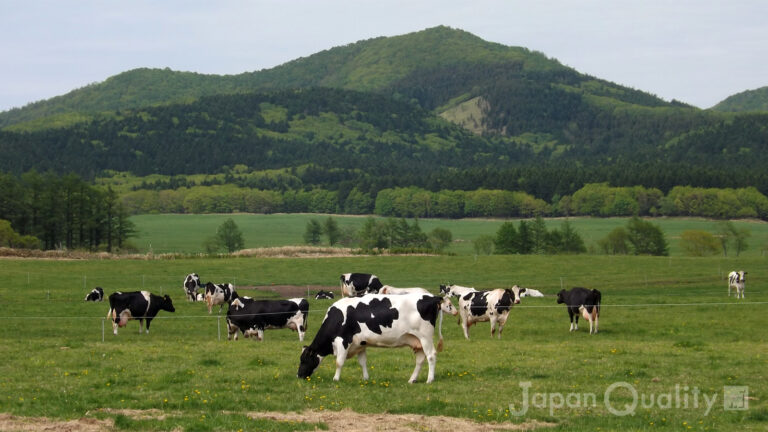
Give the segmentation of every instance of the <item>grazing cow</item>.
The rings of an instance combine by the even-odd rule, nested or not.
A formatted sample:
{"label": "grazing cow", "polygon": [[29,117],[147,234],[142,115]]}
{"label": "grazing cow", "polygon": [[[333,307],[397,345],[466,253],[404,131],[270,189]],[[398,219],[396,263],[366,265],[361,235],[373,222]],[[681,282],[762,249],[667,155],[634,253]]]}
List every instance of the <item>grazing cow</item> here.
{"label": "grazing cow", "polygon": [[85,301],[88,301],[99,302],[103,301],[104,293],[102,288],[100,287],[96,287],[85,297]]}
{"label": "grazing cow", "polygon": [[306,378],[312,375],[324,357],[334,353],[336,360],[336,370],[333,380],[339,381],[341,370],[347,357],[357,355],[362,369],[364,381],[368,379],[366,348],[371,347],[393,347],[410,346],[416,355],[416,366],[408,382],[415,383],[425,358],[428,362],[429,370],[426,383],[431,383],[434,379],[436,353],[442,349],[442,334],[436,350],[433,340],[435,326],[440,310],[451,313],[452,307],[450,299],[432,295],[412,294],[391,296],[374,294],[358,298],[344,298],[330,306],[320,327],[312,343],[303,349],[297,374],[298,378]]}
{"label": "grazing cow", "polygon": [[379,290],[379,294],[383,294],[396,295],[416,293],[417,294],[432,294],[428,290],[419,287],[405,288],[398,288],[387,285],[385,285]]}
{"label": "grazing cow", "polygon": [[478,322],[490,321],[491,337],[493,337],[498,325],[498,338],[501,339],[502,332],[512,306],[520,303],[520,295],[527,290],[516,285],[509,289],[498,289],[487,291],[468,291],[459,297],[459,312],[461,319],[462,328],[466,339],[469,339],[469,327]]}
{"label": "grazing cow", "polygon": [[187,301],[198,301],[199,297],[198,289],[202,288],[200,282],[200,278],[196,273],[192,273],[187,275],[184,281],[183,286],[184,291],[186,295]]}
{"label": "grazing cow", "polygon": [[361,296],[367,293],[378,293],[379,289],[383,286],[379,279],[376,275],[360,273],[347,273],[341,275],[340,279],[341,283],[341,289],[342,295],[348,297]]}
{"label": "grazing cow", "polygon": [[529,288],[526,288],[524,292],[522,292],[520,297],[527,297],[525,296],[534,297],[544,297],[543,293],[537,290]]}
{"label": "grazing cow", "polygon": [[171,312],[175,311],[171,298],[167,295],[161,297],[146,291],[138,291],[134,292],[115,292],[109,296],[110,309],[107,316],[112,322],[114,335],[118,335],[118,327],[125,327],[130,319],[138,319],[140,322],[139,334],[142,330],[143,320],[146,319],[146,333],[149,333],[150,322],[155,318],[160,310]]}
{"label": "grazing cow", "polygon": [[735,298],[744,298],[745,278],[747,272],[743,271],[731,271],[729,275],[728,296],[730,296],[732,287],[735,291]]}
{"label": "grazing cow", "polygon": [[212,312],[212,307],[215,305],[220,305],[220,314],[224,304],[230,303],[235,298],[235,287],[231,284],[227,283],[221,284],[216,284],[208,282],[205,288],[205,294],[204,298],[210,315]]}
{"label": "grazing cow", "polygon": [[265,329],[276,329],[287,328],[298,332],[299,340],[303,342],[307,324],[307,317],[309,309],[309,304],[307,300],[302,298],[297,298],[286,300],[256,300],[239,296],[235,292],[227,313],[228,341],[234,334],[234,339],[237,340],[237,331],[242,332],[244,337],[255,336],[258,341],[263,341]]}
{"label": "grazing cow", "polygon": [[333,292],[320,290],[317,294],[316,293],[315,299],[319,300],[322,299],[334,299],[334,295]]}
{"label": "grazing cow", "polygon": [[567,308],[571,324],[570,331],[574,331],[578,330],[578,321],[580,313],[590,322],[590,334],[597,334],[601,300],[601,294],[599,290],[595,289],[590,290],[582,287],[575,287],[568,291],[564,289],[557,294],[557,303],[561,304],[565,303]]}

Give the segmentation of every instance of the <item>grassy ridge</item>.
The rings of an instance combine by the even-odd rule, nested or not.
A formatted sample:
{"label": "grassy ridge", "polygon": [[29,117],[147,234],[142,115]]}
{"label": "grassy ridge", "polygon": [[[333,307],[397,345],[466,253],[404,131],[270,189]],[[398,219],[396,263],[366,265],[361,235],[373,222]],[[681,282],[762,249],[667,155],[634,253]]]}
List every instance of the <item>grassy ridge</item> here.
{"label": "grassy ridge", "polygon": [[[554,430],[711,430],[765,430],[767,418],[765,327],[767,326],[764,258],[676,258],[581,256],[551,257],[529,256],[375,257],[312,259],[206,259],[155,261],[72,261],[4,260],[0,343],[4,360],[0,365],[0,412],[57,418],[116,417],[106,409],[160,409],[170,414],[164,421],[139,420],[117,415],[119,428],[134,430],[181,429],[188,430],[288,430],[313,426],[251,421],[242,414],[249,411],[354,410],[360,412],[416,413],[503,422],[536,419],[558,423]],[[419,285],[435,290],[438,284],[449,281],[485,288],[522,284],[553,294],[562,284],[601,288],[604,301],[600,335],[567,332],[567,315],[551,296],[541,299],[527,298],[513,310],[502,340],[490,340],[487,323],[471,328],[471,341],[464,340],[453,318],[444,321],[446,350],[438,356],[436,382],[426,384],[405,384],[414,364],[408,349],[371,349],[368,355],[371,381],[361,381],[359,366],[350,358],[338,384],[331,381],[334,357],[326,359],[309,382],[295,379],[301,345],[295,333],[285,330],[269,330],[264,343],[218,341],[216,317],[206,315],[204,305],[184,302],[180,283],[187,272],[197,271],[204,280],[235,281],[238,285],[313,284],[335,286],[339,272],[372,271],[392,285]],[[135,321],[114,337],[107,325],[105,342],[101,342],[101,323],[108,305],[82,302],[83,296],[96,284],[107,291],[141,289],[169,293],[176,301],[176,314],[161,312],[149,335],[138,335]],[[602,401],[606,389],[615,382],[627,382],[640,394],[674,394],[676,384],[720,396],[707,416],[704,408],[638,407],[634,416],[613,416]],[[530,393],[597,394],[597,406],[563,408],[531,406],[524,418],[511,416],[509,404],[522,407],[521,383],[531,382]],[[744,302],[727,297],[719,269],[745,267],[750,274]],[[724,411],[722,388],[726,385],[749,385],[749,411]],[[311,300],[308,340],[313,337],[330,302]],[[625,391],[611,394],[613,407],[632,402]],[[687,303],[727,303],[719,306],[675,306]]]}
{"label": "grassy ridge", "polygon": [[[243,232],[246,248],[267,247],[303,244],[303,234],[310,219],[326,220],[327,215],[305,214],[278,214],[266,215],[244,214],[219,215],[137,215],[130,219],[136,224],[138,236],[131,240],[142,253],[151,250],[156,253],[176,252],[191,253],[201,252],[203,240],[215,234],[216,228],[228,218],[232,218]],[[450,230],[455,241],[447,251],[462,255],[474,254],[472,241],[482,235],[495,235],[499,227],[505,221],[470,219],[455,220],[441,219],[420,219],[419,224],[426,234],[438,226]],[[679,245],[679,236],[683,231],[693,229],[715,232],[715,221],[691,218],[659,218],[651,221],[661,226],[667,237],[671,255],[683,256],[683,251]],[[628,218],[570,218],[571,222],[582,237],[588,247],[607,235],[615,227],[626,225]],[[750,230],[749,249],[743,252],[743,256],[754,257],[763,256],[763,249],[768,248],[768,224],[763,222],[735,221],[736,226]],[[358,230],[366,222],[364,217],[333,215],[340,227],[351,226]],[[547,221],[547,229],[559,228],[562,222],[557,219]]]}

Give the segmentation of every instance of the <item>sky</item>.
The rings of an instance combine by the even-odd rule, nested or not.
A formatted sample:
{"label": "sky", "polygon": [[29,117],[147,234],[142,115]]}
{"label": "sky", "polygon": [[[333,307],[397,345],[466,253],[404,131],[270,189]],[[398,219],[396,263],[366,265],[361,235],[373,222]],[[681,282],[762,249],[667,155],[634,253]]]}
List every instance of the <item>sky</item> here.
{"label": "sky", "polygon": [[467,31],[488,41],[535,50],[585,74],[651,93],[668,101],[674,99],[707,109],[729,96],[768,85],[768,0],[308,0],[228,0],[208,1],[186,0],[0,0],[0,112],[59,95],[132,69],[143,67],[226,75],[266,69],[337,46],[381,36],[395,36],[443,25]]}

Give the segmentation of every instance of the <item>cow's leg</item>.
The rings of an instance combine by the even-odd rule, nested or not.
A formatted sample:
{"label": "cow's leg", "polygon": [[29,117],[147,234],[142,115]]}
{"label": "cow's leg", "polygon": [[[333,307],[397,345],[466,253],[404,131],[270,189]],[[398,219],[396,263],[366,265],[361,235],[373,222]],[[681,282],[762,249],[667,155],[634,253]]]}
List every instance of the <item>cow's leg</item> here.
{"label": "cow's leg", "polygon": [[363,380],[368,380],[369,376],[367,368],[367,356],[366,351],[364,348],[358,355],[358,362],[362,368]]}
{"label": "cow's leg", "polygon": [[[427,378],[426,383],[430,383],[434,381],[435,368],[436,364],[436,356],[437,352],[434,346],[432,338],[422,338],[420,341],[422,345],[421,354],[427,359],[428,365],[428,374]],[[421,367],[421,364],[417,364],[418,370],[415,370],[409,382],[414,382],[417,377]],[[423,358],[420,362],[423,363]]]}
{"label": "cow's leg", "polygon": [[[336,370],[333,379],[335,381],[339,381],[342,368],[346,359],[348,352],[344,347],[342,343],[338,343],[334,340],[334,351],[336,358]],[[335,339],[339,341],[339,338]]]}
{"label": "cow's leg", "polygon": [[414,370],[411,376],[408,381],[410,383],[414,383],[416,380],[419,374],[424,361],[426,357],[422,346],[422,349],[415,350],[415,362],[416,362]]}
{"label": "cow's leg", "polygon": [[595,334],[599,333],[598,332],[599,320],[599,311],[597,311],[595,315]]}
{"label": "cow's leg", "polygon": [[570,328],[569,331],[573,331],[576,329],[574,323],[574,315],[571,309],[569,307],[568,310],[570,324]]}
{"label": "cow's leg", "polygon": [[498,320],[498,338],[501,339],[502,331],[508,317],[508,315],[506,316],[500,316]]}
{"label": "cow's leg", "polygon": [[464,310],[460,315],[461,315],[461,323],[464,335],[467,340],[469,340],[469,336],[468,332],[469,326],[468,320],[469,318]]}

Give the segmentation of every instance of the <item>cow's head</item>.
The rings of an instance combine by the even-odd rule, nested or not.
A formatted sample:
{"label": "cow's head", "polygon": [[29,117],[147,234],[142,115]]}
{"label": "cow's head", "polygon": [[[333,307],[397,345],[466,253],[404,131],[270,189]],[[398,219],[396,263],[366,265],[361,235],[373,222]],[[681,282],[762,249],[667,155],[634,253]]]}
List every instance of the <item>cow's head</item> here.
{"label": "cow's head", "polygon": [[448,314],[455,315],[454,316],[458,314],[458,310],[456,309],[451,301],[451,296],[447,295],[449,296],[445,296],[440,304],[440,307],[443,312]]}
{"label": "cow's head", "polygon": [[305,346],[302,351],[300,359],[300,364],[298,368],[297,375],[298,378],[303,379],[310,377],[319,365],[322,357],[312,349],[306,346]]}
{"label": "cow's head", "polygon": [[565,297],[566,291],[567,290],[563,289],[557,294],[557,303],[560,304],[565,303],[566,301]]}
{"label": "cow's head", "polygon": [[514,285],[511,289],[507,289],[504,291],[507,291],[512,299],[512,303],[515,304],[519,304],[521,300],[521,294],[525,292],[527,288],[522,288],[516,285]]}
{"label": "cow's head", "polygon": [[439,285],[439,290],[440,294],[445,295],[449,295],[451,294],[449,285]]}
{"label": "cow's head", "polygon": [[175,309],[172,303],[172,301],[169,295],[165,295],[163,298],[162,304],[161,305],[161,309],[170,312],[175,312]]}

